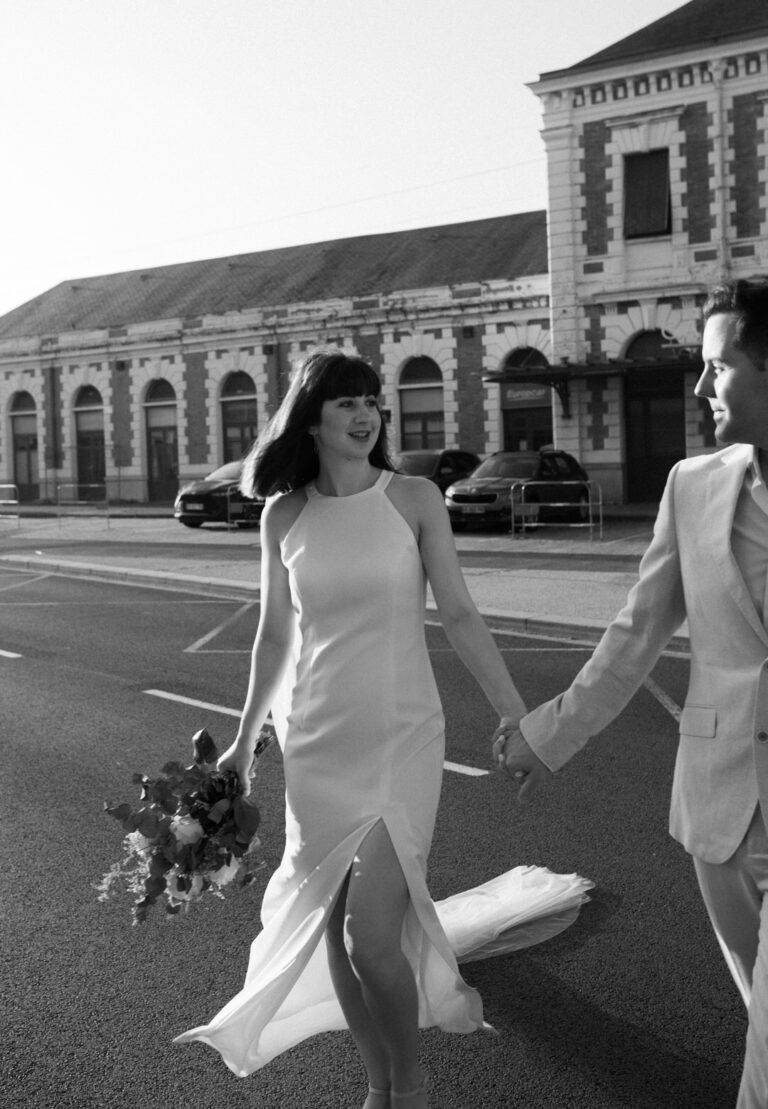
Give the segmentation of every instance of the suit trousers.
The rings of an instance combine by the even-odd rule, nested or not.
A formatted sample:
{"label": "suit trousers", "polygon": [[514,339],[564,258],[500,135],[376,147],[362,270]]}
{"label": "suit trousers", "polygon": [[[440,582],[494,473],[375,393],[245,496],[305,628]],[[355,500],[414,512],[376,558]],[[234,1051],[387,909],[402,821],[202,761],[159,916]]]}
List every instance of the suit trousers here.
{"label": "suit trousers", "polygon": [[743,1071],[736,1109],[768,1109],[768,833],[759,805],[746,835],[734,854],[723,864],[708,863],[694,857],[696,873],[705,904],[727,964],[748,1010],[748,1028]]}

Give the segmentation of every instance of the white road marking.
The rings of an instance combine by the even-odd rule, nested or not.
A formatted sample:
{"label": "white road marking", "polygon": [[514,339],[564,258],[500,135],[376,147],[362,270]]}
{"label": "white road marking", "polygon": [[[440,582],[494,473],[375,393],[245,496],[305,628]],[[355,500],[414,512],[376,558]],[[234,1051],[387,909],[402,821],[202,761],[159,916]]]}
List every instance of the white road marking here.
{"label": "white road marking", "polygon": [[0,657],[12,659],[18,659],[23,657],[22,655],[17,653],[4,650],[0,650]]}
{"label": "white road marking", "polygon": [[651,678],[647,678],[644,683],[645,687],[673,717],[676,721],[680,721],[682,710],[670,696]]}
{"label": "white road marking", "polygon": [[443,765],[444,769],[470,776],[485,776],[489,774],[490,770],[475,768],[445,760]]}
{"label": "white road marking", "polygon": [[192,707],[240,718],[242,710],[233,709],[198,700],[193,699],[178,695],[165,691],[153,689],[149,689],[142,691],[146,694],[182,704]]}
{"label": "white road marking", "polygon": [[45,573],[43,574],[39,574],[32,577],[27,577],[19,581],[18,580],[9,585],[0,586],[0,592],[8,591],[14,589],[43,580],[51,576],[50,574]]}
{"label": "white road marking", "polygon": [[[152,689],[142,691],[146,694],[188,706],[240,718],[241,710],[225,707],[175,694],[167,691]],[[445,761],[444,769],[470,776],[486,776],[490,771]]]}
{"label": "white road marking", "polygon": [[240,607],[234,614],[189,646],[185,648],[185,653],[193,653],[198,651],[221,633],[231,625],[237,621],[248,611],[255,606],[256,602],[250,601]]}

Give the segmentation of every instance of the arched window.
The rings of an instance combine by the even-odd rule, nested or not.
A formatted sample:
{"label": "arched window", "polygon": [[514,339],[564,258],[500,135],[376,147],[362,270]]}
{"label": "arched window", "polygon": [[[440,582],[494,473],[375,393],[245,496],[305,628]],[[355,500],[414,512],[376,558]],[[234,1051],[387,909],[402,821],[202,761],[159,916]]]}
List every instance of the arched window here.
{"label": "arched window", "polygon": [[540,351],[531,347],[520,347],[511,352],[504,360],[504,369],[519,370],[527,369],[531,370],[536,369],[547,368],[549,363],[545,355]]}
{"label": "arched window", "polygon": [[148,468],[148,498],[154,502],[172,502],[178,489],[178,443],[176,397],[173,387],[166,379],[155,379],[149,385],[144,402]]}
{"label": "arched window", "polygon": [[257,412],[256,389],[253,379],[244,371],[237,371],[228,375],[224,382],[221,394],[221,406],[223,441],[223,462],[239,461],[247,452],[257,437]]}
{"label": "arched window", "polygon": [[31,394],[25,391],[15,394],[11,404],[11,429],[13,457],[13,482],[18,487],[19,500],[33,500],[39,498],[39,471],[36,404]]}
{"label": "arched window", "polygon": [[690,347],[681,347],[659,329],[640,332],[631,342],[626,350],[625,359],[636,362],[675,362],[690,359]]}
{"label": "arched window", "polygon": [[175,404],[176,400],[176,396],[175,391],[171,383],[164,379],[155,379],[149,384],[146,395],[145,403],[155,403],[170,402]]}
{"label": "arched window", "polygon": [[82,500],[98,500],[104,498],[105,468],[105,447],[103,401],[100,393],[93,385],[84,385],[77,391],[74,405],[78,498]]}
{"label": "arched window", "polygon": [[429,357],[422,356],[409,359],[402,370],[399,383],[399,394],[401,421],[401,450],[423,449],[439,449],[445,446],[443,394],[443,377],[439,366]]}

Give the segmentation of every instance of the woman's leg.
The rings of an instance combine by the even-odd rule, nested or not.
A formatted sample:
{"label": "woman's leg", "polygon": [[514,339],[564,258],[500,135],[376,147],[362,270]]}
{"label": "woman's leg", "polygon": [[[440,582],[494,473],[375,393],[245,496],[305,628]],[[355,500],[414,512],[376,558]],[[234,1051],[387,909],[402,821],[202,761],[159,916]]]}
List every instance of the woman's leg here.
{"label": "woman's leg", "polygon": [[[371,1085],[381,1088],[391,1085],[393,1093],[406,1093],[420,1088],[423,1076],[418,1059],[418,999],[416,985],[410,965],[402,952],[401,941],[403,921],[409,900],[408,888],[384,821],[373,828],[361,845],[350,870],[345,899],[339,898],[329,929],[329,949],[332,953],[332,972],[342,1006],[369,1072]],[[422,1095],[401,1103],[409,1109],[420,1109],[427,1104]],[[343,917],[343,948],[339,944],[339,917]],[[381,1074],[385,1057],[388,1067],[386,1077]],[[348,972],[341,956],[342,950],[346,957]],[[355,987],[347,975],[350,971],[355,981]]]}
{"label": "woman's leg", "polygon": [[[383,1091],[390,1088],[390,1058],[386,1043],[369,1012],[364,999],[360,982],[353,970],[347,953],[344,932],[348,878],[341,890],[326,930],[326,942],[331,978],[339,1002],[365,1066],[371,1088]],[[387,1100],[381,1097],[382,1109],[387,1105]],[[368,1099],[375,1105],[375,1098]]]}

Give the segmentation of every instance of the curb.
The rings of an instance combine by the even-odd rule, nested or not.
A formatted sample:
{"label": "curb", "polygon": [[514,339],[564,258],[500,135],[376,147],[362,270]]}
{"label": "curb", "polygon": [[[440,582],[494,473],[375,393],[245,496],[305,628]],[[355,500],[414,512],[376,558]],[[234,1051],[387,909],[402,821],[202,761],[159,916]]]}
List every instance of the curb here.
{"label": "curb", "polygon": [[[79,578],[184,592],[197,591],[225,599],[245,599],[258,602],[260,594],[259,584],[173,573],[79,562],[31,558],[26,556],[0,555],[0,564],[8,564],[17,568]],[[503,612],[491,609],[481,609],[481,614],[487,622],[503,625],[492,629],[498,633],[519,634],[545,638],[565,638],[591,646],[597,643],[605,630],[605,625],[576,620],[565,621],[527,614]],[[688,655],[689,642],[686,636],[674,636],[664,654]],[[426,611],[430,617],[437,615],[437,608],[427,604]]]}

